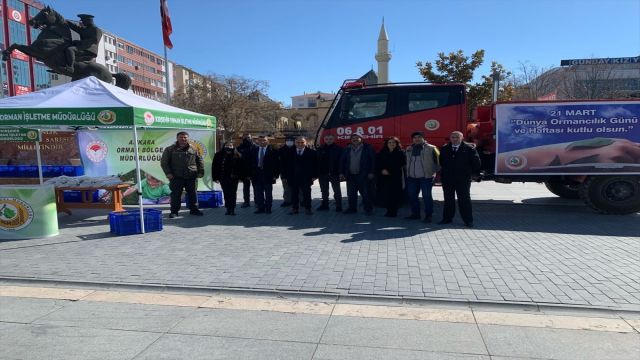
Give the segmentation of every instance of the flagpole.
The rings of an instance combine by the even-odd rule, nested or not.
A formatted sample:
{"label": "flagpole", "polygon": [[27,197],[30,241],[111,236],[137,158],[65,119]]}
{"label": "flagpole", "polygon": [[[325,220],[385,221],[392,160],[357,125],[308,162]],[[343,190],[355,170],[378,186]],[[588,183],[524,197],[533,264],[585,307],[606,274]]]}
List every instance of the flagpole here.
{"label": "flagpole", "polygon": [[165,73],[166,89],[166,103],[169,104],[171,103],[171,93],[169,79],[169,64],[166,44],[164,47]]}

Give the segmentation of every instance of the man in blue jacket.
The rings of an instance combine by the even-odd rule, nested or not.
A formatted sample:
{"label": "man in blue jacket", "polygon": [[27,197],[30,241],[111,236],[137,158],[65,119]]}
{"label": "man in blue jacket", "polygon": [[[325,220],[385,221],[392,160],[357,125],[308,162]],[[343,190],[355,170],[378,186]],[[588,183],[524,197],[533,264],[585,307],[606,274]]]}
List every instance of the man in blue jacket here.
{"label": "man in blue jacket", "polygon": [[351,144],[346,147],[343,152],[340,163],[340,176],[341,180],[346,180],[347,186],[348,208],[343,212],[349,214],[357,212],[358,191],[363,199],[365,213],[371,216],[373,209],[370,193],[370,181],[374,179],[375,163],[375,152],[369,144],[364,143],[361,134],[353,134],[351,137]]}

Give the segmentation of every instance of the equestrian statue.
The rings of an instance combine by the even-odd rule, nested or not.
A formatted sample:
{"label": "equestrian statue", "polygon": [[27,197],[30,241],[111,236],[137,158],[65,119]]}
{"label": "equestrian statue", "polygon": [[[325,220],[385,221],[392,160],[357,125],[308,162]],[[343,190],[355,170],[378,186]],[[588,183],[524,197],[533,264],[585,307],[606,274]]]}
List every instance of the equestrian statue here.
{"label": "equestrian statue", "polygon": [[[14,50],[18,50],[42,62],[52,70],[48,71],[72,77],[72,81],[92,76],[110,84],[114,78],[117,86],[127,90],[131,84],[131,79],[126,73],[119,73],[113,74],[104,66],[95,62],[98,51],[98,45],[102,35],[102,31],[95,24],[93,20],[94,16],[86,14],[79,14],[80,22],[77,24],[71,21],[65,20],[63,16],[47,6],[29,21],[30,26],[41,30],[35,41],[30,45],[13,44],[2,52],[2,60],[7,61]],[[71,29],[79,34],[81,40],[72,40]]]}

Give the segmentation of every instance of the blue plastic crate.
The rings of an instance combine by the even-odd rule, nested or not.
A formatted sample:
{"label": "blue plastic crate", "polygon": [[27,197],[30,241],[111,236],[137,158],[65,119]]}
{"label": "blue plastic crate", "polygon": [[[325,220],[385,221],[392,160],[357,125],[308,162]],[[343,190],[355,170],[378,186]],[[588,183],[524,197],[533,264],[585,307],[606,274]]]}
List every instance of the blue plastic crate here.
{"label": "blue plastic crate", "polygon": [[17,166],[3,165],[4,166],[0,166],[0,177],[17,177],[18,175],[18,170]]}
{"label": "blue plastic crate", "polygon": [[43,177],[47,177],[49,178],[61,176],[63,175],[63,166],[47,165],[42,167],[43,175]]}
{"label": "blue plastic crate", "polygon": [[38,167],[39,166],[25,165],[18,165],[16,170],[16,177],[29,178],[34,178],[39,176]]}
{"label": "blue plastic crate", "polygon": [[196,194],[198,194],[198,198],[199,208],[217,208],[223,206],[223,195],[222,191],[200,191]]}
{"label": "blue plastic crate", "polygon": [[[140,219],[140,210],[127,210],[129,211],[113,212],[109,213],[110,232],[119,236],[126,235],[137,234],[141,234]],[[163,227],[162,224],[162,213],[160,210],[150,209],[144,209],[144,218],[145,232],[161,231]]]}
{"label": "blue plastic crate", "polygon": [[[82,191],[70,190],[66,190],[63,192],[63,196],[64,202],[73,203],[79,203],[83,201],[82,198]],[[99,195],[99,191],[97,190],[93,192],[92,197],[92,202],[96,203],[100,201]]]}
{"label": "blue plastic crate", "polygon": [[84,171],[83,167],[79,166],[64,166],[62,171],[62,175],[69,176],[80,176],[84,175]]}

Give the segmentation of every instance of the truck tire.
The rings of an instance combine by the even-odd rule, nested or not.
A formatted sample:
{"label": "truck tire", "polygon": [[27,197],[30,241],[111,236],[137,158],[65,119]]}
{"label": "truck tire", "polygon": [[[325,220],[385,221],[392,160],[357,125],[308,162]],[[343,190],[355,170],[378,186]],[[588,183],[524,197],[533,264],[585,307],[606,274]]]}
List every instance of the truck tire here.
{"label": "truck tire", "polygon": [[598,212],[608,214],[630,214],[640,212],[640,177],[636,176],[614,176],[589,176],[580,188],[580,196],[587,205]]}
{"label": "truck tire", "polygon": [[551,180],[544,183],[548,190],[554,194],[562,198],[569,199],[580,199],[580,184],[568,184],[564,182],[556,180]]}

